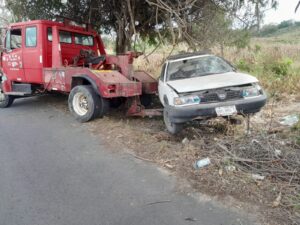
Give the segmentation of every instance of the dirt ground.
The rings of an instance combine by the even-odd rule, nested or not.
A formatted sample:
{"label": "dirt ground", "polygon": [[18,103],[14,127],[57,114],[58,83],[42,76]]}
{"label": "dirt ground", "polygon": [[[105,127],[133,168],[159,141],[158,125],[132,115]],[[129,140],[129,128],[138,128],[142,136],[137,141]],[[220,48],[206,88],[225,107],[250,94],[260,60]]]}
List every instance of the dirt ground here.
{"label": "dirt ground", "polygon": [[[106,141],[106,143],[119,151],[123,151],[141,160],[154,163],[166,169],[171,173],[188,182],[193,189],[225,201],[230,197],[240,202],[254,205],[260,209],[262,224],[300,224],[300,135],[299,131],[292,131],[290,127],[281,125],[280,120],[285,116],[293,114],[300,114],[300,98],[290,96],[289,101],[280,101],[270,100],[268,104],[262,111],[251,118],[250,132],[247,133],[245,118],[238,118],[242,120],[242,125],[232,125],[224,119],[215,119],[187,125],[183,132],[175,136],[170,135],[165,129],[162,118],[127,118],[122,109],[112,110],[109,116],[95,120],[87,124],[87,128],[95,135]],[[194,169],[195,161],[207,157],[211,160],[211,164],[203,168]],[[67,112],[67,103],[63,98],[61,109]]]}

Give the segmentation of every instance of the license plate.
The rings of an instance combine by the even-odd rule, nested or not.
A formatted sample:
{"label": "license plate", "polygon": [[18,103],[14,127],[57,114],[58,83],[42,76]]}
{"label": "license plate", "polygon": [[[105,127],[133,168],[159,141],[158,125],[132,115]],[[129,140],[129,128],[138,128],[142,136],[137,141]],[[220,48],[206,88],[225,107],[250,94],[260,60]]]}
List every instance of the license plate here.
{"label": "license plate", "polygon": [[236,107],[234,106],[226,106],[222,107],[216,107],[216,109],[215,109],[218,116],[229,116],[233,115],[237,113]]}

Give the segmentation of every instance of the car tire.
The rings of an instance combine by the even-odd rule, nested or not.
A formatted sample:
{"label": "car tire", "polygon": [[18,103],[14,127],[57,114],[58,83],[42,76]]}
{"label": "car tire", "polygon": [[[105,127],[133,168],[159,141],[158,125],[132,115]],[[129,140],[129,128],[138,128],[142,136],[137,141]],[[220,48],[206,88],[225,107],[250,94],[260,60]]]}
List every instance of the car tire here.
{"label": "car tire", "polygon": [[168,113],[166,109],[165,108],[163,113],[164,121],[166,127],[169,133],[170,132],[172,134],[178,134],[181,130],[182,132],[183,127],[183,124],[181,123],[174,123],[170,121]]}
{"label": "car tire", "polygon": [[2,89],[2,84],[0,84],[0,108],[6,108],[10,107],[13,103],[15,98],[14,97],[14,96],[4,94],[3,90]]}
{"label": "car tire", "polygon": [[78,85],[80,86],[75,86],[71,91],[68,100],[69,109],[78,122],[83,122],[81,123],[87,122],[103,114],[105,110],[101,101],[101,97],[97,95],[92,86],[88,85]]}

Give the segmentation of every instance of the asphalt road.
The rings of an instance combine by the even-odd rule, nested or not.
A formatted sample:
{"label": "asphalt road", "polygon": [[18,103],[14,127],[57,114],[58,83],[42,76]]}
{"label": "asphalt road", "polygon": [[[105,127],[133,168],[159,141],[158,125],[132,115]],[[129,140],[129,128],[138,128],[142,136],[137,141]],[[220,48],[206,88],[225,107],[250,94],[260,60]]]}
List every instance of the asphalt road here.
{"label": "asphalt road", "polygon": [[153,165],[139,161],[127,155],[113,153],[94,136],[89,133],[86,125],[82,125],[75,122],[72,116],[57,109],[47,102],[47,96],[21,100],[17,100],[10,109],[0,109],[0,225],[165,225],[195,224],[208,225],[239,225],[252,224],[250,217],[246,214],[238,212],[213,201],[203,201],[176,191],[176,179],[163,173]]}

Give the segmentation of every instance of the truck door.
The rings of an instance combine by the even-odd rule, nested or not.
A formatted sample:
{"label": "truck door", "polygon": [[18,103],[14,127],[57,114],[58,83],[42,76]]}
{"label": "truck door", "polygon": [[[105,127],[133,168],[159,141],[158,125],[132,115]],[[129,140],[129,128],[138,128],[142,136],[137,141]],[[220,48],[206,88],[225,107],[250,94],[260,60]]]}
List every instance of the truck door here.
{"label": "truck door", "polygon": [[5,50],[3,53],[2,61],[3,65],[3,72],[5,73],[9,80],[14,81],[21,82],[25,82],[26,80],[25,79],[23,65],[23,58],[22,54],[23,42],[22,28],[18,28],[11,28],[11,29],[7,31],[5,42]]}
{"label": "truck door", "polygon": [[41,30],[41,26],[35,25],[29,25],[24,28],[24,33],[25,37],[23,52],[23,65],[26,81],[29,83],[43,83],[43,75],[42,71],[43,67],[43,45],[41,37],[40,38],[42,32],[38,31]]}

